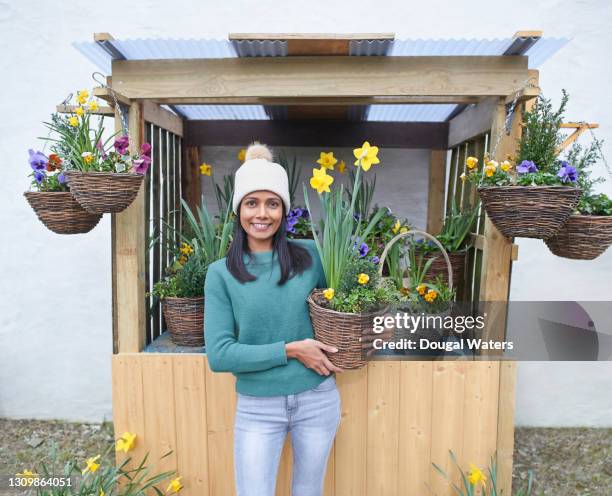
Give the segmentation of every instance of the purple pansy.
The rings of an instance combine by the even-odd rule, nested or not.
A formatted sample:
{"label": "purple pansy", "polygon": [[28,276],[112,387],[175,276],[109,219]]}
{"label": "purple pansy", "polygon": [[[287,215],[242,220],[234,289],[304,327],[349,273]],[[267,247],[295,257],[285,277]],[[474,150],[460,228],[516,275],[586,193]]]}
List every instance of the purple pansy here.
{"label": "purple pansy", "polygon": [[46,168],[48,162],[48,158],[40,151],[35,152],[31,149],[29,149],[29,163],[32,169],[36,171],[43,170]]}
{"label": "purple pansy", "polygon": [[128,151],[129,145],[129,136],[125,135],[115,139],[114,146],[115,150],[121,155],[125,155]]}
{"label": "purple pansy", "polygon": [[135,172],[141,174],[145,175],[151,163],[151,159],[150,158],[146,156],[142,156],[142,157],[133,161],[133,167]]}
{"label": "purple pansy", "polygon": [[577,182],[577,172],[576,168],[572,166],[566,161],[562,161],[560,170],[558,171],[557,175],[563,183],[570,182]]}
{"label": "purple pansy", "polygon": [[369,250],[369,248],[367,244],[365,243],[361,243],[361,244],[359,247],[359,254],[360,258],[362,258],[366,256]]}
{"label": "purple pansy", "polygon": [[525,160],[523,160],[517,167],[516,169],[519,174],[534,173],[538,172],[538,168],[537,167],[534,163],[533,161]]}
{"label": "purple pansy", "polygon": [[96,144],[96,148],[100,151],[102,160],[105,160],[107,157],[107,155],[104,150],[101,140],[98,140]]}
{"label": "purple pansy", "polygon": [[371,258],[371,262],[374,264],[378,264],[380,260],[378,256],[375,256]]}
{"label": "purple pansy", "polygon": [[40,170],[35,170],[34,173],[34,177],[37,183],[39,184],[44,180],[46,176],[44,172]]}
{"label": "purple pansy", "polygon": [[59,184],[64,184],[66,183],[66,179],[64,173],[65,172],[61,172],[57,177]]}
{"label": "purple pansy", "polygon": [[143,143],[141,146],[141,154],[146,156],[149,157],[151,156],[151,150],[152,148],[150,144],[148,143]]}

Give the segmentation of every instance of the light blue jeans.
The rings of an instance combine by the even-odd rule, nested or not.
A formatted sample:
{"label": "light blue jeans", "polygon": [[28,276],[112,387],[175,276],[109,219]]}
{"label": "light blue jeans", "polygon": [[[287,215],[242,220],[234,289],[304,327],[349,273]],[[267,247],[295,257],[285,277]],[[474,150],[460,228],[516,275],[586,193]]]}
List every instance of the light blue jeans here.
{"label": "light blue jeans", "polygon": [[322,496],[324,479],[329,455],[341,418],[341,402],[334,375],[326,379],[316,388],[292,395],[261,397],[238,394],[235,422],[234,441],[234,465],[237,496],[274,496],[279,462],[286,435],[290,431],[293,454],[293,468],[291,496]]}

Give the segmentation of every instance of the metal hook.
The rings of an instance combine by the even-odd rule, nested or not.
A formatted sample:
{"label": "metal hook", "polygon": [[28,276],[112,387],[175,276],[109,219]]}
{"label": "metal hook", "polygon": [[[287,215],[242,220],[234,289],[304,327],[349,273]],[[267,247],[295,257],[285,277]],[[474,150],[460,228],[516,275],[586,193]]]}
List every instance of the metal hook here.
{"label": "metal hook", "polygon": [[[106,76],[100,72],[96,71],[92,73],[92,79],[102,87],[107,87],[106,80]],[[98,78],[98,76],[103,79],[102,80],[101,82]]]}

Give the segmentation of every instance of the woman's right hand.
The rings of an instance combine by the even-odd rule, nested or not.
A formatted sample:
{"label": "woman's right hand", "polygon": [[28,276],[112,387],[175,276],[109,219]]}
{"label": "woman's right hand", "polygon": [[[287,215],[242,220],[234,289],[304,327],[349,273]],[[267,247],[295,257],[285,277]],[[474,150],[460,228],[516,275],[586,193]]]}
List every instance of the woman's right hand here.
{"label": "woman's right hand", "polygon": [[336,353],[338,349],[311,338],[299,341],[295,341],[285,345],[287,358],[296,358],[308,368],[312,369],[321,375],[327,376],[332,372],[343,372],[343,369],[339,368],[332,364],[324,352],[331,353]]}

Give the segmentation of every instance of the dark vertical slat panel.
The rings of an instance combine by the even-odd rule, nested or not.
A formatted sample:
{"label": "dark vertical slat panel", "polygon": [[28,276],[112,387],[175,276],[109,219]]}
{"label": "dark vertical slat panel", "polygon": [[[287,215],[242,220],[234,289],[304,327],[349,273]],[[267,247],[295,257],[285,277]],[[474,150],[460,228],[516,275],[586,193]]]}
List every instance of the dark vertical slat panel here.
{"label": "dark vertical slat panel", "polygon": [[[146,175],[145,180],[145,240],[147,243],[147,248],[145,251],[145,294],[149,294],[152,288],[151,281],[151,272],[150,268],[151,258],[151,254],[148,248],[148,244],[151,233],[151,225],[150,221],[151,215],[151,186],[152,170],[150,168]],[[151,317],[150,310],[152,297],[146,295],[146,343],[148,344],[152,341]],[[147,122],[145,124],[145,141],[150,143],[151,137],[151,124]]]}
{"label": "dark vertical slat panel", "polygon": [[[152,133],[153,168],[152,181],[152,224],[155,228],[156,236],[160,237],[161,233],[160,212],[160,172],[161,168],[160,151],[160,129],[156,126],[152,126]],[[161,237],[155,244],[153,250],[152,271],[154,283],[161,279],[161,270],[160,249]],[[160,306],[158,301],[153,308],[152,313],[152,335],[153,339],[160,335]]]}
{"label": "dark vertical slat panel", "polygon": [[174,219],[175,225],[175,243],[178,244],[180,239],[179,234],[181,228],[180,219],[180,211],[181,207],[180,202],[180,187],[181,183],[180,170],[180,143],[179,145],[180,138],[173,134],[173,140],[174,148],[173,146],[174,158],[174,195],[175,201],[174,205],[175,211]]}

